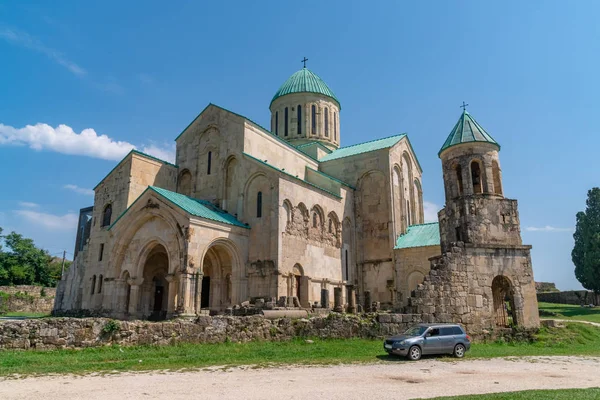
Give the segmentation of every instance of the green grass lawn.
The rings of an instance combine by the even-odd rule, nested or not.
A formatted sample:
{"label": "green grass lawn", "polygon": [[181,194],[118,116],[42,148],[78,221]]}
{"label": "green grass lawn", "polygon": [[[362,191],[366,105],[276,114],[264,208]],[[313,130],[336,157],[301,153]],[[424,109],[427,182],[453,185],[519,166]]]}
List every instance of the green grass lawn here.
{"label": "green grass lawn", "polygon": [[[588,308],[575,305],[548,303],[541,302],[539,305],[540,310],[551,312],[556,314],[556,318],[580,320],[600,323],[600,307]],[[554,318],[551,316],[545,316],[541,318]]]}
{"label": "green grass lawn", "polygon": [[550,390],[535,390],[477,395],[458,396],[446,397],[439,397],[431,400],[551,400],[595,400],[600,399],[600,388],[591,388],[589,389],[572,389]]}
{"label": "green grass lawn", "polygon": [[[398,358],[388,357],[382,347],[382,341],[378,340],[352,339],[348,340],[324,340],[314,339],[314,343],[308,343],[299,339],[287,342],[263,342],[204,344],[200,345],[188,344],[169,346],[102,347],[78,350],[32,351],[0,351],[0,376],[19,374],[79,373],[121,371],[158,370],[173,370],[219,366],[291,364],[325,364],[367,362],[405,362]],[[600,328],[571,322],[566,328],[541,329],[537,343],[486,343],[474,344],[466,358],[538,355],[593,355],[600,356]],[[447,356],[445,359],[455,360]]]}

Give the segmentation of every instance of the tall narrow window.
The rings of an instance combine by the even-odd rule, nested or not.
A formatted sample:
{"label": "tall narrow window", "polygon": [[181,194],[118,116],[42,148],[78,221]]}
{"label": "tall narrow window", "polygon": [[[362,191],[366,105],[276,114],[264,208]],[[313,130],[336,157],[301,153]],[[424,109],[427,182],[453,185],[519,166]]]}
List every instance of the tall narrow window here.
{"label": "tall narrow window", "polygon": [[317,128],[316,111],[316,106],[314,105],[312,105],[311,112],[311,119],[312,133],[314,136],[317,132]]}
{"label": "tall narrow window", "polygon": [[103,280],[103,275],[99,275],[98,288],[97,293],[100,294],[102,290]]}
{"label": "tall narrow window", "polygon": [[108,204],[105,208],[103,212],[102,225],[101,224],[102,227],[109,226],[111,222],[112,209],[112,205],[110,204]]}
{"label": "tall narrow window", "polygon": [[334,137],[334,141],[337,141],[337,115],[335,111],[333,113],[334,122],[333,120]]}
{"label": "tall narrow window", "polygon": [[261,218],[262,216],[262,192],[258,192],[257,195],[257,218]]}
{"label": "tall narrow window", "polygon": [[313,228],[317,228],[317,214],[315,213],[313,213]]}
{"label": "tall narrow window", "polygon": [[285,121],[284,122],[284,136],[288,136],[288,108],[286,107],[284,111],[284,117]]}
{"label": "tall narrow window", "polygon": [[324,121],[325,129],[324,129],[326,138],[327,137],[329,137],[329,123],[328,108],[325,108],[324,111]]}
{"label": "tall narrow window", "polygon": [[476,161],[472,161],[471,166],[471,175],[473,187],[473,193],[478,194],[483,192],[482,188],[481,175],[481,171],[479,162]]}
{"label": "tall narrow window", "polygon": [[103,257],[104,243],[101,243],[100,245],[98,261],[102,261]]}
{"label": "tall narrow window", "polygon": [[207,175],[210,175],[211,173],[212,154],[212,152],[211,151],[208,152],[207,167]]}
{"label": "tall narrow window", "polygon": [[459,164],[456,168],[457,181],[458,189],[458,196],[462,196],[463,194],[463,186],[462,169],[460,165]]}
{"label": "tall narrow window", "polygon": [[408,225],[409,227],[412,223],[411,218],[411,214],[410,201],[408,200],[406,200],[407,219]]}
{"label": "tall narrow window", "polygon": [[348,280],[349,278],[349,264],[348,255],[348,251],[346,248],[345,253],[345,280]]}
{"label": "tall narrow window", "polygon": [[278,112],[276,112],[275,117],[275,133],[278,137],[278,124],[279,126],[278,119]]}
{"label": "tall narrow window", "polygon": [[301,105],[298,105],[297,110],[297,132],[300,136],[302,130],[301,129],[302,116],[301,111]]}
{"label": "tall narrow window", "polygon": [[95,292],[96,280],[96,275],[93,275],[92,280],[91,290],[91,294],[92,296]]}

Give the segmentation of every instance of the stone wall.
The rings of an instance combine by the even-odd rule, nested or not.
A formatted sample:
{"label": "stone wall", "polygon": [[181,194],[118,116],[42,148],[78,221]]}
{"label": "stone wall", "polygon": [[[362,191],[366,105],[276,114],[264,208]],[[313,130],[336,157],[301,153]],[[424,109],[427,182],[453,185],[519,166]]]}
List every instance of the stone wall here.
{"label": "stone wall", "polygon": [[164,345],[180,343],[221,343],[226,341],[243,342],[254,340],[284,341],[297,337],[341,338],[381,338],[402,332],[412,325],[421,321],[419,315],[397,314],[371,314],[363,317],[347,314],[330,314],[325,317],[316,317],[305,319],[295,319],[285,318],[270,320],[263,316],[233,317],[218,316],[214,317],[202,316],[194,320],[176,320],[164,322],[132,321],[116,321],[104,318],[51,318],[14,321],[0,321],[0,349],[29,349],[48,350],[52,349],[96,347],[114,344],[126,346],[137,345]]}
{"label": "stone wall", "polygon": [[[0,314],[8,312],[43,313],[49,313],[52,311],[56,290],[55,288],[43,288],[39,286],[30,286],[22,285],[20,286],[0,286],[0,293],[5,294],[0,297]],[[44,291],[44,296],[42,296],[42,288]]]}
{"label": "stone wall", "polygon": [[594,292],[583,290],[578,290],[576,291],[567,291],[553,292],[537,293],[537,298],[538,302],[557,303],[561,304],[586,305],[591,304],[600,305],[600,296],[594,296]]}

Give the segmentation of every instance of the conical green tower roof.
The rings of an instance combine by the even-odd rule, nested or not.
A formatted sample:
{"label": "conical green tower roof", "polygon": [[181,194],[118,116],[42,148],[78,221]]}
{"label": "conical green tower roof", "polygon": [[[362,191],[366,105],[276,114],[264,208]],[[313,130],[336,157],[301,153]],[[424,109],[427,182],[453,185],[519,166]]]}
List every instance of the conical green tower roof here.
{"label": "conical green tower roof", "polygon": [[275,94],[271,102],[271,104],[278,98],[288,94],[297,93],[315,93],[324,95],[329,97],[336,101],[342,109],[339,101],[333,92],[322,79],[307,68],[302,68],[287,79]]}
{"label": "conical green tower roof", "polygon": [[475,120],[466,110],[464,110],[458,121],[452,130],[438,153],[438,156],[445,150],[453,146],[465,143],[474,142],[487,142],[496,145],[500,151],[500,146]]}

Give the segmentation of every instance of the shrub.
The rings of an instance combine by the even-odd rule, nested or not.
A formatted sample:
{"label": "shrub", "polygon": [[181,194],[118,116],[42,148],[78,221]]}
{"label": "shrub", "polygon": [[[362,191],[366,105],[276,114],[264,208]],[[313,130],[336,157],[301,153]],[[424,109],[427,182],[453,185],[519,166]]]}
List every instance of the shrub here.
{"label": "shrub", "polygon": [[46,297],[47,295],[46,291],[44,287],[42,287],[40,291],[40,297]]}
{"label": "shrub", "polygon": [[120,330],[120,326],[118,322],[114,320],[110,320],[103,326],[102,331],[106,334],[112,334]]}

